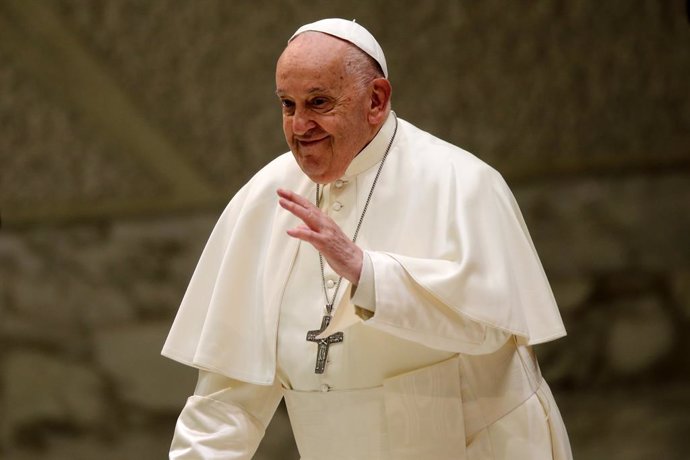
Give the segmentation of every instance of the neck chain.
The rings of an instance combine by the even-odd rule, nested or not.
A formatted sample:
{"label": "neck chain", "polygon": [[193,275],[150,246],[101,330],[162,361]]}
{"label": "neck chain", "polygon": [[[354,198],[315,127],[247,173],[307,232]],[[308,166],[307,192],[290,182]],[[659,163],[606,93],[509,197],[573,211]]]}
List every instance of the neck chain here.
{"label": "neck chain", "polygon": [[[358,235],[378,180],[384,164],[396,135],[398,126],[397,116],[395,119],[395,126],[394,131],[384,153],[375,176],[361,215],[352,238],[352,243],[356,242]],[[339,277],[332,297],[330,299],[327,292],[324,268],[324,260],[322,255],[319,251],[319,259],[322,278],[322,283],[326,304],[327,315],[331,315],[332,309],[343,278],[342,276]],[[321,187],[317,182],[316,191],[316,206],[320,208],[321,198]]]}

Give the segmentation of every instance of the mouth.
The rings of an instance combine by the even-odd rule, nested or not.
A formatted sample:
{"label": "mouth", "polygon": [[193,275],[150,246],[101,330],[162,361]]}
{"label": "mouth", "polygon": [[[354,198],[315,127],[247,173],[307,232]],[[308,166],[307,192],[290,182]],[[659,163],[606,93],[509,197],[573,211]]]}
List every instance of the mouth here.
{"label": "mouth", "polygon": [[320,144],[328,139],[328,136],[325,137],[317,139],[296,139],[296,143],[301,147],[309,147]]}

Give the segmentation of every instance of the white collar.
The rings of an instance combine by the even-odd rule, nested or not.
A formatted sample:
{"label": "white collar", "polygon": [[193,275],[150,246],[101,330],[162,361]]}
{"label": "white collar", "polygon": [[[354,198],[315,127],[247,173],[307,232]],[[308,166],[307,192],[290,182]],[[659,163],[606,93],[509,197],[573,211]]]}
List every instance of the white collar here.
{"label": "white collar", "polygon": [[387,119],[379,130],[375,137],[360,152],[351,162],[341,180],[348,180],[358,175],[379,163],[382,159],[393,134],[395,126],[395,113],[391,111]]}

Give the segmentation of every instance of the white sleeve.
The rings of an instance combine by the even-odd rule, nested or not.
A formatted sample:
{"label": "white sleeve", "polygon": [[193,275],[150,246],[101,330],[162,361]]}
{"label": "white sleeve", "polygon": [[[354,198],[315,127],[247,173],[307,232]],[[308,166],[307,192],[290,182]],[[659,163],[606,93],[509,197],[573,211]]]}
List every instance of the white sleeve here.
{"label": "white sleeve", "polygon": [[371,258],[367,251],[363,251],[363,262],[358,285],[353,288],[351,300],[354,305],[364,308],[374,313],[376,306],[376,299],[374,277],[374,270]]}
{"label": "white sleeve", "polygon": [[169,459],[202,460],[212,459],[235,460],[251,460],[282,397],[282,389],[279,383],[275,383],[271,386],[263,386],[246,383],[205,371],[200,371],[195,394],[188,399],[178,419],[170,450]]}
{"label": "white sleeve", "polygon": [[432,348],[474,355],[492,353],[501,347],[512,336],[511,332],[498,328],[458,311],[415,281],[401,264],[389,254],[371,251],[369,255],[373,269],[375,301],[375,314],[366,324],[396,336],[419,343]]}

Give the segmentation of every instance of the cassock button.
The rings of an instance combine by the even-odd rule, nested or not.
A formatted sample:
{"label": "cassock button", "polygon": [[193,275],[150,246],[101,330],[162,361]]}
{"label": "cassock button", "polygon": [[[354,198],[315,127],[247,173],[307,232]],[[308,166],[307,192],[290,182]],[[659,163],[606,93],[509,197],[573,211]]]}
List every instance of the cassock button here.
{"label": "cassock button", "polygon": [[335,287],[335,281],[331,279],[328,279],[326,282],[326,284],[327,288],[331,289]]}
{"label": "cassock button", "polygon": [[333,210],[337,211],[341,210],[343,206],[341,202],[336,201],[332,206]]}
{"label": "cassock button", "polygon": [[344,181],[340,179],[337,179],[334,184],[337,189],[342,188],[344,184]]}
{"label": "cassock button", "polygon": [[321,390],[322,392],[326,392],[330,391],[331,387],[327,384],[322,384],[321,386]]}

